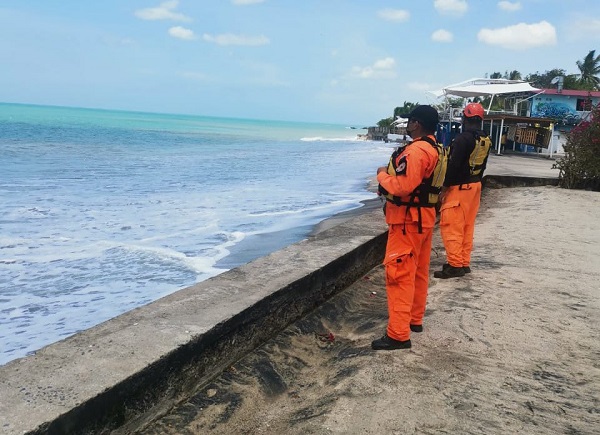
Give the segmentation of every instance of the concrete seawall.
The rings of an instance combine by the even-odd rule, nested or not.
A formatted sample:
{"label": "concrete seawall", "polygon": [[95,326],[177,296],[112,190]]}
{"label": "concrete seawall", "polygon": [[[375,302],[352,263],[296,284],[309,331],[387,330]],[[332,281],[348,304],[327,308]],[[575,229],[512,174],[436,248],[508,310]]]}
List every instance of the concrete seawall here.
{"label": "concrete seawall", "polygon": [[[62,341],[43,348],[34,355],[14,361],[0,368],[0,432],[6,434],[41,433],[56,434],[126,432],[168,412],[174,405],[184,400],[237,360],[360,278],[383,260],[387,230],[379,209],[350,219],[289,247],[117,317]],[[556,184],[555,177],[521,178],[517,183]],[[507,185],[511,177],[501,176],[496,179],[487,176],[488,185]]]}

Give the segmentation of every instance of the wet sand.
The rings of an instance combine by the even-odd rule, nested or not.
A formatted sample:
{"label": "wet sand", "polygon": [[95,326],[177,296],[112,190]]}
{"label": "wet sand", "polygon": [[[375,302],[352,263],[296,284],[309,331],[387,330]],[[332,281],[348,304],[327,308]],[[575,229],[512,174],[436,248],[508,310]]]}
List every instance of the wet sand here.
{"label": "wet sand", "polygon": [[376,209],[382,210],[383,206],[383,200],[379,197],[370,200],[362,201],[363,206],[361,207],[337,214],[329,218],[324,220],[314,227],[310,235],[314,235],[347,221],[354,217],[362,214],[369,213]]}
{"label": "wet sand", "polygon": [[[431,278],[430,293],[423,334],[412,334],[413,349],[388,352],[370,350],[370,341],[384,333],[387,319],[384,272],[380,266],[234,365],[191,398],[139,434],[311,434],[474,433],[499,434],[514,433],[543,434],[554,433],[595,434],[600,426],[600,247],[600,232],[596,226],[600,197],[598,192],[569,191],[552,187],[485,189],[477,223],[471,275],[446,281]],[[434,234],[431,272],[440,268],[445,256],[437,228]],[[383,218],[379,211],[372,210],[373,218]]]}

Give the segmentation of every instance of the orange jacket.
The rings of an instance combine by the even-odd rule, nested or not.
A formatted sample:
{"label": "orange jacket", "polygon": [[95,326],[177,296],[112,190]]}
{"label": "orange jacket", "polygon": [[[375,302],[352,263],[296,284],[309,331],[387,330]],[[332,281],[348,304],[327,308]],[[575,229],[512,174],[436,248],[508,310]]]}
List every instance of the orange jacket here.
{"label": "orange jacket", "polygon": [[[391,175],[386,172],[382,171],[377,174],[377,179],[380,185],[390,194],[400,197],[402,201],[408,201],[410,195],[424,180],[431,176],[438,162],[438,152],[432,145],[424,141],[417,140],[407,146],[402,153],[398,155],[396,163],[398,167],[397,175]],[[400,206],[388,201],[386,205],[386,224],[418,224],[418,212],[417,207],[411,207],[407,213],[407,206]],[[421,207],[422,228],[433,228],[436,216],[435,207]],[[428,136],[435,141],[435,136]]]}

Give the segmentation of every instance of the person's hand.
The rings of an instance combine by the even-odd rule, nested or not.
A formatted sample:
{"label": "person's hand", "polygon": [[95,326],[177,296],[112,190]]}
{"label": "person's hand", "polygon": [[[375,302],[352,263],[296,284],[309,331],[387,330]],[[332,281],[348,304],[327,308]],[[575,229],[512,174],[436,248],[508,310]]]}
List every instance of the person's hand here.
{"label": "person's hand", "polygon": [[383,167],[379,167],[377,170],[377,174],[378,174],[383,171],[387,172],[387,168],[388,170],[387,166],[381,166]]}
{"label": "person's hand", "polygon": [[[444,201],[445,193],[445,189],[442,189],[439,195],[438,196],[438,200],[435,206],[436,213],[440,213],[441,211],[441,207]],[[439,221],[439,219],[437,223],[436,221],[436,225]]]}
{"label": "person's hand", "polygon": [[444,188],[443,187],[438,197],[438,204],[443,204],[445,199],[446,193],[446,189]]}

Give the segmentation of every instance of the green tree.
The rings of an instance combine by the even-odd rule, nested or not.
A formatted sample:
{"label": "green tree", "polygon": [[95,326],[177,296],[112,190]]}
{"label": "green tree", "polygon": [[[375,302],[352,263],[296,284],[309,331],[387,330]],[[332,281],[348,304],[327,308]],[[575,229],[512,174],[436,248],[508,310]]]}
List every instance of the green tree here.
{"label": "green tree", "polygon": [[500,79],[502,78],[512,80],[522,80],[522,76],[520,72],[516,70],[512,70],[514,71],[507,71],[503,74],[499,72],[495,72],[491,73],[492,74],[486,74],[486,78],[489,75],[490,80],[491,79]]}
{"label": "green tree", "polygon": [[394,119],[395,118],[390,117],[389,118],[385,118],[378,121],[377,126],[379,127],[390,128]]}
{"label": "green tree", "polygon": [[[491,111],[501,111],[504,106],[504,98],[500,97],[494,97],[493,102],[491,96],[487,96],[485,97],[477,97],[473,99],[473,102],[479,102],[486,110],[489,106]],[[491,108],[490,106],[490,102],[492,102]]]}
{"label": "green tree", "polygon": [[402,114],[410,113],[413,109],[421,104],[415,103],[404,101],[403,106],[395,108],[393,112],[393,116],[388,118],[384,118],[377,122],[378,127],[390,128],[395,120]]}
{"label": "green tree", "polygon": [[419,102],[415,103],[404,101],[403,106],[399,107],[396,107],[393,112],[393,119],[397,119],[401,114],[411,113],[410,112],[419,105]]}
{"label": "green tree", "polygon": [[577,61],[576,64],[580,71],[578,83],[579,82],[585,90],[595,90],[600,89],[600,78],[597,76],[600,75],[600,55],[596,56],[595,54],[595,50],[591,50],[582,61]]}
{"label": "green tree", "polygon": [[464,103],[464,98],[460,97],[449,97],[448,100],[448,106],[454,108],[458,108],[463,107]]}
{"label": "green tree", "polygon": [[586,89],[584,85],[580,83],[578,79],[577,74],[572,74],[564,77],[564,82],[563,87],[564,89],[568,89],[579,90]]}
{"label": "green tree", "polygon": [[565,69],[554,68],[554,69],[546,71],[542,73],[538,72],[532,74],[528,74],[524,80],[530,82],[532,86],[543,89],[557,88],[557,85],[551,81],[556,77],[561,76],[563,77],[563,88],[566,89],[575,89],[573,90],[584,89],[578,80],[577,75],[573,74],[567,75]]}
{"label": "green tree", "polygon": [[554,78],[558,76],[566,76],[566,71],[563,69],[556,68],[543,73],[537,72],[532,74],[528,74],[525,78],[525,81],[530,82],[532,86],[539,88],[545,89],[555,87],[555,85],[551,83]]}

